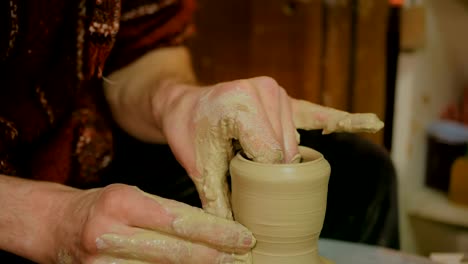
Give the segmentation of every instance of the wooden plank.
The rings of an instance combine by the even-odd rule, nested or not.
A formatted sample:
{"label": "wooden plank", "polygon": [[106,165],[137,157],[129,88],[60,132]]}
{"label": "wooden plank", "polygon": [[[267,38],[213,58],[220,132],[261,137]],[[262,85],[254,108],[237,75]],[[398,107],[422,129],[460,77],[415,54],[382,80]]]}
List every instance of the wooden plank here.
{"label": "wooden plank", "polygon": [[270,76],[274,78],[294,97],[321,103],[321,88],[322,16],[322,6],[321,1],[295,2],[276,0],[233,0],[219,1],[199,0],[195,22],[197,29],[196,35],[187,43],[192,52],[195,70],[199,79],[203,83],[209,83],[256,76]]}
{"label": "wooden plank", "polygon": [[250,72],[251,76],[266,75],[275,78],[288,92],[291,96],[316,102],[320,102],[320,83],[321,5],[320,1],[305,1],[261,0],[251,1],[252,11],[252,26],[250,52]]}
{"label": "wooden plank", "polygon": [[249,42],[251,24],[249,8],[250,8],[250,1],[246,0],[232,0],[220,1],[198,0],[195,19],[196,33],[188,42],[188,46],[192,53],[194,67],[199,81],[203,83],[213,83],[243,78],[245,78],[248,74],[249,53]]}
{"label": "wooden plank", "polygon": [[[353,66],[354,66],[353,87],[351,98],[352,105],[350,109],[354,112],[372,112],[376,114],[383,120],[385,116],[386,96],[386,41],[388,20],[389,8],[388,0],[357,0],[358,4],[356,18],[355,52]],[[376,143],[382,145],[383,143],[383,131],[376,134],[365,134],[364,136]]]}
{"label": "wooden plank", "polygon": [[304,21],[305,25],[304,34],[304,42],[305,48],[303,54],[304,65],[302,70],[303,76],[302,91],[298,92],[301,98],[316,103],[323,103],[321,93],[322,95],[322,62],[321,55],[323,47],[323,6],[322,1],[309,1],[303,11],[305,16]]}
{"label": "wooden plank", "polygon": [[324,13],[325,19],[324,45],[323,50],[323,84],[322,101],[324,105],[346,111],[350,111],[349,99],[350,79],[350,68],[352,29],[352,0],[334,1],[326,1]]}

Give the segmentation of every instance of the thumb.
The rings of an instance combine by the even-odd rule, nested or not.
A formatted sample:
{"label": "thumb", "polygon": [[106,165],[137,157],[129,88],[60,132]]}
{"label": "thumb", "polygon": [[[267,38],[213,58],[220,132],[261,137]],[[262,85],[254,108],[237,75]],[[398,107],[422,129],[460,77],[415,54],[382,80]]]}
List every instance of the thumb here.
{"label": "thumb", "polygon": [[[206,212],[227,219],[233,219],[230,205],[229,190],[227,182],[227,177],[228,167],[230,159],[233,156],[232,145],[226,141],[213,141],[199,148],[200,154],[198,156],[200,160],[200,164],[203,164],[200,170],[201,175],[198,177],[192,177],[193,179],[201,200],[203,208]],[[206,148],[211,148],[211,150],[206,151]]]}

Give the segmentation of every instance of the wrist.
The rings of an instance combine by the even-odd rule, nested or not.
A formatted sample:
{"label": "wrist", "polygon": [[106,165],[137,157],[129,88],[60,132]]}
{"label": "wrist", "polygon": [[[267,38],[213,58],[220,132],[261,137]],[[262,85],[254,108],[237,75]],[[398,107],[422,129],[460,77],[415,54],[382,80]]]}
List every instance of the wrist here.
{"label": "wrist", "polygon": [[61,219],[60,213],[64,203],[66,203],[67,197],[73,188],[53,183],[40,182],[21,179],[0,175],[0,203],[2,207],[3,214],[0,213],[0,248],[18,255],[40,263],[53,263],[55,249],[59,245],[56,240],[55,235],[55,230],[58,223]]}
{"label": "wrist", "polygon": [[198,86],[173,80],[165,80],[160,82],[158,87],[152,97],[152,111],[156,126],[166,141],[166,137],[165,122],[184,122],[188,115],[181,113],[184,111],[190,111],[194,106],[198,93],[202,89]]}
{"label": "wrist", "polygon": [[178,84],[190,84],[196,81],[191,65],[190,55],[187,49],[183,47],[174,47],[157,49],[146,54],[131,64],[111,74],[108,78],[110,81],[104,83],[104,87],[106,98],[115,121],[121,128],[134,137],[142,141],[153,143],[167,143],[161,129],[162,127],[161,120],[163,114],[158,107],[166,108],[160,104],[170,104],[167,100],[171,101],[172,96],[181,91]]}
{"label": "wrist", "polygon": [[39,263],[55,263],[57,256],[59,253],[59,249],[64,242],[60,233],[62,231],[58,228],[64,219],[64,211],[73,193],[77,192],[72,188],[52,183],[44,183],[45,186],[35,194],[31,195],[31,199],[34,201],[40,201],[40,205],[38,204],[33,216],[38,216],[37,217],[30,227],[31,231],[30,238],[30,242],[25,244],[25,251],[34,254],[33,259],[37,259]]}
{"label": "wrist", "polygon": [[[72,199],[76,196],[77,193],[81,193],[84,191],[66,186],[61,186],[66,188],[56,189],[50,193],[51,205],[44,221],[47,223],[46,228],[42,230],[46,232],[42,235],[50,238],[49,245],[46,252],[42,252],[46,259],[51,261],[46,263],[57,263],[59,258],[64,257],[60,255],[65,252],[61,251],[65,243],[72,239],[71,238],[70,233],[63,229],[64,224],[69,225],[73,223],[67,217],[67,210],[72,203]],[[77,228],[76,222],[74,222],[73,230]],[[38,243],[42,243],[41,241],[37,241]]]}

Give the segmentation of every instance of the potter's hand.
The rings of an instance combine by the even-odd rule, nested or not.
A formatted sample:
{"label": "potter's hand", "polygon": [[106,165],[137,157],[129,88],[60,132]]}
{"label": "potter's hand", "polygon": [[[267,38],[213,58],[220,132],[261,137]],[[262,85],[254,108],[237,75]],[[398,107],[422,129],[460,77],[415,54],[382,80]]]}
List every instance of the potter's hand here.
{"label": "potter's hand", "polygon": [[[373,114],[353,114],[290,98],[285,91],[272,79],[265,76],[250,79],[221,83],[205,89],[187,88],[175,101],[162,115],[163,131],[174,154],[187,171],[195,183],[205,210],[210,213],[227,218],[232,218],[226,181],[229,161],[233,154],[232,139],[238,139],[245,154],[257,162],[271,163],[292,162],[298,158],[298,144],[299,138],[295,128],[308,129],[323,129],[324,133],[339,131],[357,132],[361,131],[372,132],[379,130],[384,124]],[[184,90],[179,87],[174,87],[174,90]]]}
{"label": "potter's hand", "polygon": [[325,133],[336,131],[376,131],[382,124],[374,115],[364,114],[351,115],[347,113],[301,101],[291,99],[281,87],[271,78],[262,77],[223,83],[204,89],[182,83],[195,83],[195,78],[190,66],[190,57],[187,49],[182,46],[155,50],[143,56],[135,62],[108,76],[104,85],[106,98],[115,121],[129,134],[145,142],[158,143],[168,143],[176,157],[187,171],[195,183],[206,211],[227,218],[231,217],[229,202],[227,195],[226,176],[229,161],[233,153],[231,143],[233,139],[238,139],[245,153],[255,161],[271,163],[294,161],[298,157],[297,134],[295,127],[306,129],[324,129]]}
{"label": "potter's hand", "polygon": [[297,133],[294,126],[289,96],[273,79],[265,77],[257,78],[222,83],[203,89],[197,88],[189,89],[176,100],[169,111],[163,114],[163,131],[172,150],[176,157],[186,170],[194,182],[200,195],[204,209],[208,212],[226,218],[232,218],[229,202],[226,181],[226,174],[228,170],[228,164],[233,154],[232,140],[237,139],[241,145],[245,154],[257,162],[273,163],[290,162],[297,157],[298,151]]}
{"label": "potter's hand", "polygon": [[58,225],[55,229],[57,256],[56,263],[141,263],[234,263],[234,257],[238,263],[242,263],[241,257],[230,254],[234,252],[244,254],[253,246],[254,239],[249,231],[238,223],[217,217],[206,213],[199,209],[174,201],[151,195],[143,192],[137,188],[125,185],[111,185],[104,188],[85,191],[78,190],[70,195],[66,202],[62,214],[57,213]]}

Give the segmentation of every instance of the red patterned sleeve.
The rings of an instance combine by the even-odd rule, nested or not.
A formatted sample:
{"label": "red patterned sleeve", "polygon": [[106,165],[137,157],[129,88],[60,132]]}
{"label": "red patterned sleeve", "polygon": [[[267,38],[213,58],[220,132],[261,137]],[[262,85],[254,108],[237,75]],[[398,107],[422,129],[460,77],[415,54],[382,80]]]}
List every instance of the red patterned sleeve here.
{"label": "red patterned sleeve", "polygon": [[10,161],[11,161],[12,157],[11,149],[16,146],[17,140],[18,132],[15,124],[0,116],[0,174],[11,175],[16,175],[16,170]]}
{"label": "red patterned sleeve", "polygon": [[106,65],[106,73],[109,73],[125,66],[143,55],[147,52],[159,47],[170,46],[182,44],[187,37],[190,36],[194,28],[192,19],[195,8],[195,0],[128,0],[122,2],[122,8],[120,22],[120,28],[116,38],[116,41]]}

